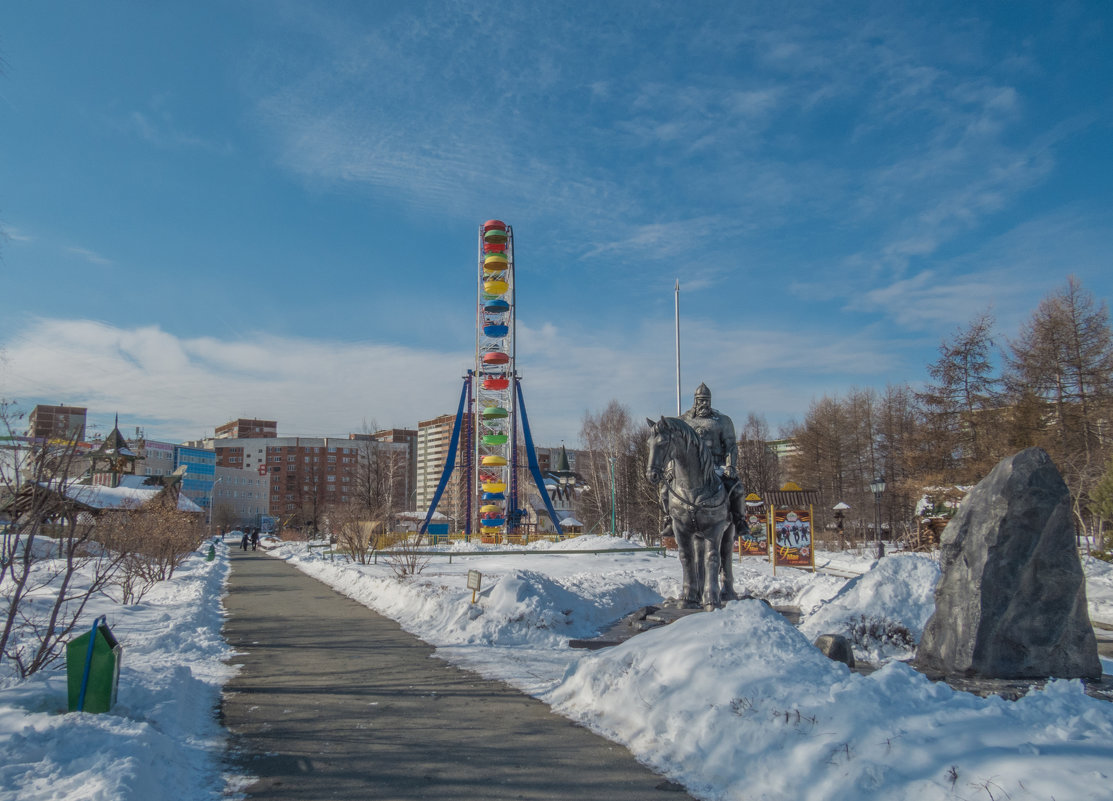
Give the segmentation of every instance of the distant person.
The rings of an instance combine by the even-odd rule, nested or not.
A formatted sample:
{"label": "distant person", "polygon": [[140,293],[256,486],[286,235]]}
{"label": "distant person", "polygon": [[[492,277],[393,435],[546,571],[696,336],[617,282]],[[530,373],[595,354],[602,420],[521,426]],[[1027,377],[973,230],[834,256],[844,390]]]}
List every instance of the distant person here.
{"label": "distant person", "polygon": [[253,528],[251,534],[251,547],[252,551],[256,551],[260,539],[259,528]]}
{"label": "distant person", "polygon": [[242,538],[241,543],[241,547],[243,551],[248,551],[249,534],[245,531]]}

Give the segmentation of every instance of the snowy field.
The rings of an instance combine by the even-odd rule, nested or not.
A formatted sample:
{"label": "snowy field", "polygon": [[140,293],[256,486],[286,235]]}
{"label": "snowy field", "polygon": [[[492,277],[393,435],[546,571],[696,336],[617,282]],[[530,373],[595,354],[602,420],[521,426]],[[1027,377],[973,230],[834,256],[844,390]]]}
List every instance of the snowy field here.
{"label": "snowy field", "polygon": [[[309,552],[305,544],[281,544],[269,552],[393,619],[435,647],[441,658],[509,683],[547,702],[557,711],[626,746],[642,761],[706,799],[1057,799],[1113,798],[1113,704],[1087,697],[1078,681],[1055,681],[1015,702],[980,698],[932,683],[904,665],[930,614],[938,568],[931,559],[916,555],[888,556],[877,565],[866,556],[819,554],[819,564],[863,574],[856,580],[780,569],[775,577],[766,562],[752,559],[735,568],[739,588],[774,604],[799,606],[804,615],[797,629],[759,601],[742,601],[641,634],[619,646],[594,652],[567,648],[568,639],[591,636],[624,614],[677,592],[680,568],[675,558],[646,554],[573,555],[560,551],[629,546],[624,540],[587,537],[558,544],[537,543],[526,556],[505,554],[492,545],[466,555],[460,545],[442,550],[416,579],[399,583],[388,564],[358,566]],[[176,576],[133,607],[120,607],[102,598],[88,616],[104,615],[125,648],[118,705],[107,715],[65,714],[65,675],[59,672],[22,682],[0,677],[0,801],[60,799],[213,799],[235,797],[245,778],[223,774],[227,739],[213,718],[230,655],[220,637],[221,597],[228,567],[223,547],[216,562],[194,555]],[[821,656],[809,643],[821,632],[852,636],[857,658],[883,666],[865,677]],[[1086,560],[1091,615],[1113,623],[1113,566]],[[473,606],[467,571],[482,572],[482,590]]]}
{"label": "snowy field", "polygon": [[67,713],[67,683],[64,663],[21,682],[8,675],[0,675],[0,800],[5,801],[136,800],[221,798],[225,787],[222,758],[228,740],[215,715],[223,685],[234,673],[225,661],[232,655],[222,639],[223,612],[222,600],[229,562],[222,558],[207,563],[200,552],[191,556],[169,581],[158,584],[138,604],[122,606],[101,595],[92,597],[77,632],[84,635],[97,617],[106,614],[108,626],[123,647],[117,705],[107,714]]}

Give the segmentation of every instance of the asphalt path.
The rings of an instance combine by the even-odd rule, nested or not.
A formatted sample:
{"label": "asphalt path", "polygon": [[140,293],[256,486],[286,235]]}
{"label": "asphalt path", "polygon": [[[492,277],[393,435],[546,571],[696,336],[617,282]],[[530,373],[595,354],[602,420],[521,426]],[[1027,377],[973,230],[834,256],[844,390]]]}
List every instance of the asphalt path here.
{"label": "asphalt path", "polygon": [[258,779],[245,790],[248,798],[281,801],[335,799],[428,799],[482,801],[505,799],[602,799],[620,801],[690,799],[684,790],[639,764],[626,749],[551,713],[547,706],[503,683],[484,679],[431,656],[433,649],[391,621],[265,553],[230,549],[231,566],[224,633],[242,670],[225,688],[220,714],[233,739],[230,757],[233,767]]}

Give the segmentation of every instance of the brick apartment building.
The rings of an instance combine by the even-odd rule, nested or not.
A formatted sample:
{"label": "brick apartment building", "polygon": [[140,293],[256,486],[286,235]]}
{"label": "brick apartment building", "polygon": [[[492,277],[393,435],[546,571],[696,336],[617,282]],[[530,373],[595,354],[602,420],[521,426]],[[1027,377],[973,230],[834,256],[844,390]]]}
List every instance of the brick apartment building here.
{"label": "brick apartment building", "polygon": [[295,516],[318,518],[328,506],[349,503],[352,499],[354,483],[357,476],[358,450],[356,443],[346,439],[303,437],[273,437],[261,438],[226,438],[213,440],[218,467],[253,470],[270,478],[269,514],[282,521]]}
{"label": "brick apartment building", "polygon": [[240,418],[223,424],[215,429],[215,438],[224,439],[272,438],[277,437],[277,422],[268,420],[246,419]]}
{"label": "brick apartment building", "polygon": [[[396,496],[405,499],[411,491],[409,445],[404,442],[379,442],[360,438],[280,437],[269,433],[262,436],[216,438],[212,441],[218,468],[232,468],[254,472],[269,479],[269,500],[267,506],[270,516],[285,523],[317,526],[329,509],[353,503],[357,500],[357,484],[366,473],[360,469],[377,456],[387,455],[397,475]],[[219,428],[225,431],[247,430],[241,423],[270,432],[278,428],[272,421],[249,421],[233,421]],[[405,505],[404,500],[395,502],[400,511]]]}
{"label": "brick apartment building", "polygon": [[86,422],[87,408],[56,405],[36,405],[29,415],[27,435],[33,439],[56,440],[71,442],[83,442],[86,435]]}

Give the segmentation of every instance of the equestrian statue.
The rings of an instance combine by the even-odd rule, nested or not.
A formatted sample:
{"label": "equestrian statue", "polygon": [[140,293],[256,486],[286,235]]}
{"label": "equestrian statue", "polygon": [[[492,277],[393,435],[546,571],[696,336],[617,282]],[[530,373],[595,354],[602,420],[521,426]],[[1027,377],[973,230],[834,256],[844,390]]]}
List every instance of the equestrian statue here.
{"label": "equestrian statue", "polygon": [[679,417],[647,420],[650,426],[647,477],[651,483],[660,484],[660,500],[666,522],[660,535],[673,537],[677,543],[683,574],[682,596],[666,603],[679,607],[712,609],[738,597],[733,586],[732,555],[736,536],[748,530],[745,513],[745,493],[735,471],[736,437],[731,418],[712,408],[710,390],[702,382],[695,392],[693,407]]}

